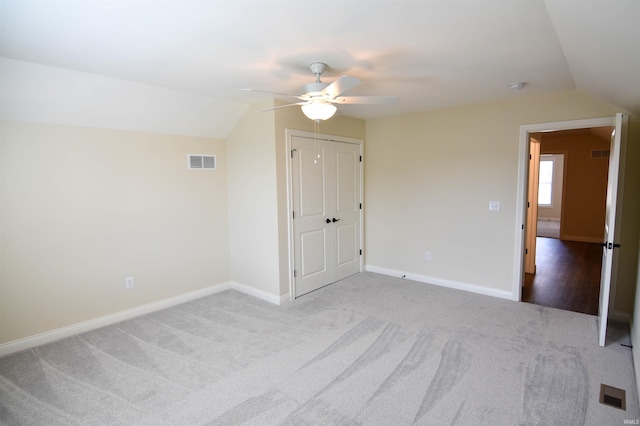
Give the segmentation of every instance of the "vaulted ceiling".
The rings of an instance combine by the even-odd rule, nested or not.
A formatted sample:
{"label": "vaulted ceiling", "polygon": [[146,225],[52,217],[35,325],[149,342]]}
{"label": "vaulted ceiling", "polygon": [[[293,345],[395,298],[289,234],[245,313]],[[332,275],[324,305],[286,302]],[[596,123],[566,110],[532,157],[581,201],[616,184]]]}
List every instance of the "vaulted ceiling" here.
{"label": "vaulted ceiling", "polygon": [[[330,65],[322,80],[329,82],[344,73],[361,79],[363,83],[348,93],[355,95],[396,95],[399,101],[394,105],[340,106],[342,114],[365,119],[519,96],[575,89],[589,93],[638,115],[640,110],[640,0],[482,0],[368,1],[364,0],[232,1],[125,1],[62,1],[0,0],[0,56],[202,95],[231,103],[251,103],[267,95],[240,91],[249,88],[296,94],[314,78],[307,65],[318,60]],[[509,89],[513,82],[526,82],[522,90]]]}

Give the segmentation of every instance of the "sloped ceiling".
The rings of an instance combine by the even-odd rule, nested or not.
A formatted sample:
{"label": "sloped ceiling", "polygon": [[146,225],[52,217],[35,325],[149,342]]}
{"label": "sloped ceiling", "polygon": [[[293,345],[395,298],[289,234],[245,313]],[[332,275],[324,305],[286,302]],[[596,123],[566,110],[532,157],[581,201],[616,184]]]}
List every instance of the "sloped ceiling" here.
{"label": "sloped ceiling", "polygon": [[[249,104],[267,95],[240,91],[247,88],[298,94],[304,84],[314,80],[307,65],[318,60],[331,66],[322,78],[328,83],[342,73],[361,79],[364,83],[348,93],[356,95],[396,95],[399,99],[395,105],[340,106],[341,113],[365,119],[533,94],[576,89],[590,93],[631,112],[640,113],[640,0],[579,1],[557,0],[497,0],[289,1],[152,1],[55,1],[0,1],[0,56],[7,58],[134,82],[211,98],[237,109],[237,104]],[[523,90],[509,89],[513,82],[527,82]]]}

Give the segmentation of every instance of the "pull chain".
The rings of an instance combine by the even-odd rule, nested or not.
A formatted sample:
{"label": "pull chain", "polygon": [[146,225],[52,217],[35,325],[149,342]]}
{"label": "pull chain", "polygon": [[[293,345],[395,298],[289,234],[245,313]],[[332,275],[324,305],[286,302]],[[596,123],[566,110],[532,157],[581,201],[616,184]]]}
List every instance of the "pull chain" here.
{"label": "pull chain", "polygon": [[319,121],[321,120],[314,120],[314,133],[315,139],[316,157],[314,160],[314,164],[317,164],[319,159],[320,159],[319,140]]}

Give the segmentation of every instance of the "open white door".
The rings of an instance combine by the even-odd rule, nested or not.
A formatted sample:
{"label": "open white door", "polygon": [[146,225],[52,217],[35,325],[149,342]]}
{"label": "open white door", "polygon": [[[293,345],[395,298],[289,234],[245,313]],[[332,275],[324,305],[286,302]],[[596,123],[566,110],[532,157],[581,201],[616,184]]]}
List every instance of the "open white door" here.
{"label": "open white door", "polygon": [[611,297],[612,278],[615,268],[619,238],[619,229],[616,225],[620,210],[621,199],[618,198],[618,185],[620,169],[620,152],[625,140],[628,118],[620,113],[616,115],[615,126],[611,139],[607,189],[606,210],[601,278],[598,326],[599,324],[599,346],[605,346],[606,340],[606,333]]}

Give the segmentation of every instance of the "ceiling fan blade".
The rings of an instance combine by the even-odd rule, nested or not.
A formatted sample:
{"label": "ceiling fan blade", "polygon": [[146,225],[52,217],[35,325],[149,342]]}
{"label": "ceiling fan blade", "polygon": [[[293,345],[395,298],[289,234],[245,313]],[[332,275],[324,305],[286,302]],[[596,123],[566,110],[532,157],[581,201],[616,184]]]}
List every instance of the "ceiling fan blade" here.
{"label": "ceiling fan blade", "polygon": [[348,104],[391,104],[397,102],[398,98],[394,96],[347,96],[345,97],[338,97],[329,101],[333,103],[343,104],[347,105]]}
{"label": "ceiling fan blade", "polygon": [[306,100],[306,98],[301,97],[303,96],[298,95],[283,93],[267,91],[266,91],[247,88],[243,89],[240,90],[244,91],[247,91],[259,93],[268,94],[277,96],[288,97],[304,100]]}
{"label": "ceiling fan blade", "polygon": [[360,80],[356,78],[344,75],[343,75],[324,89],[321,93],[323,97],[327,96],[329,100],[337,97],[343,93],[361,84]]}
{"label": "ceiling fan blade", "polygon": [[298,106],[306,104],[308,102],[297,102],[299,103],[294,103],[282,105],[274,107],[261,110],[258,112],[265,112],[273,110],[287,107],[294,106],[298,105]]}

